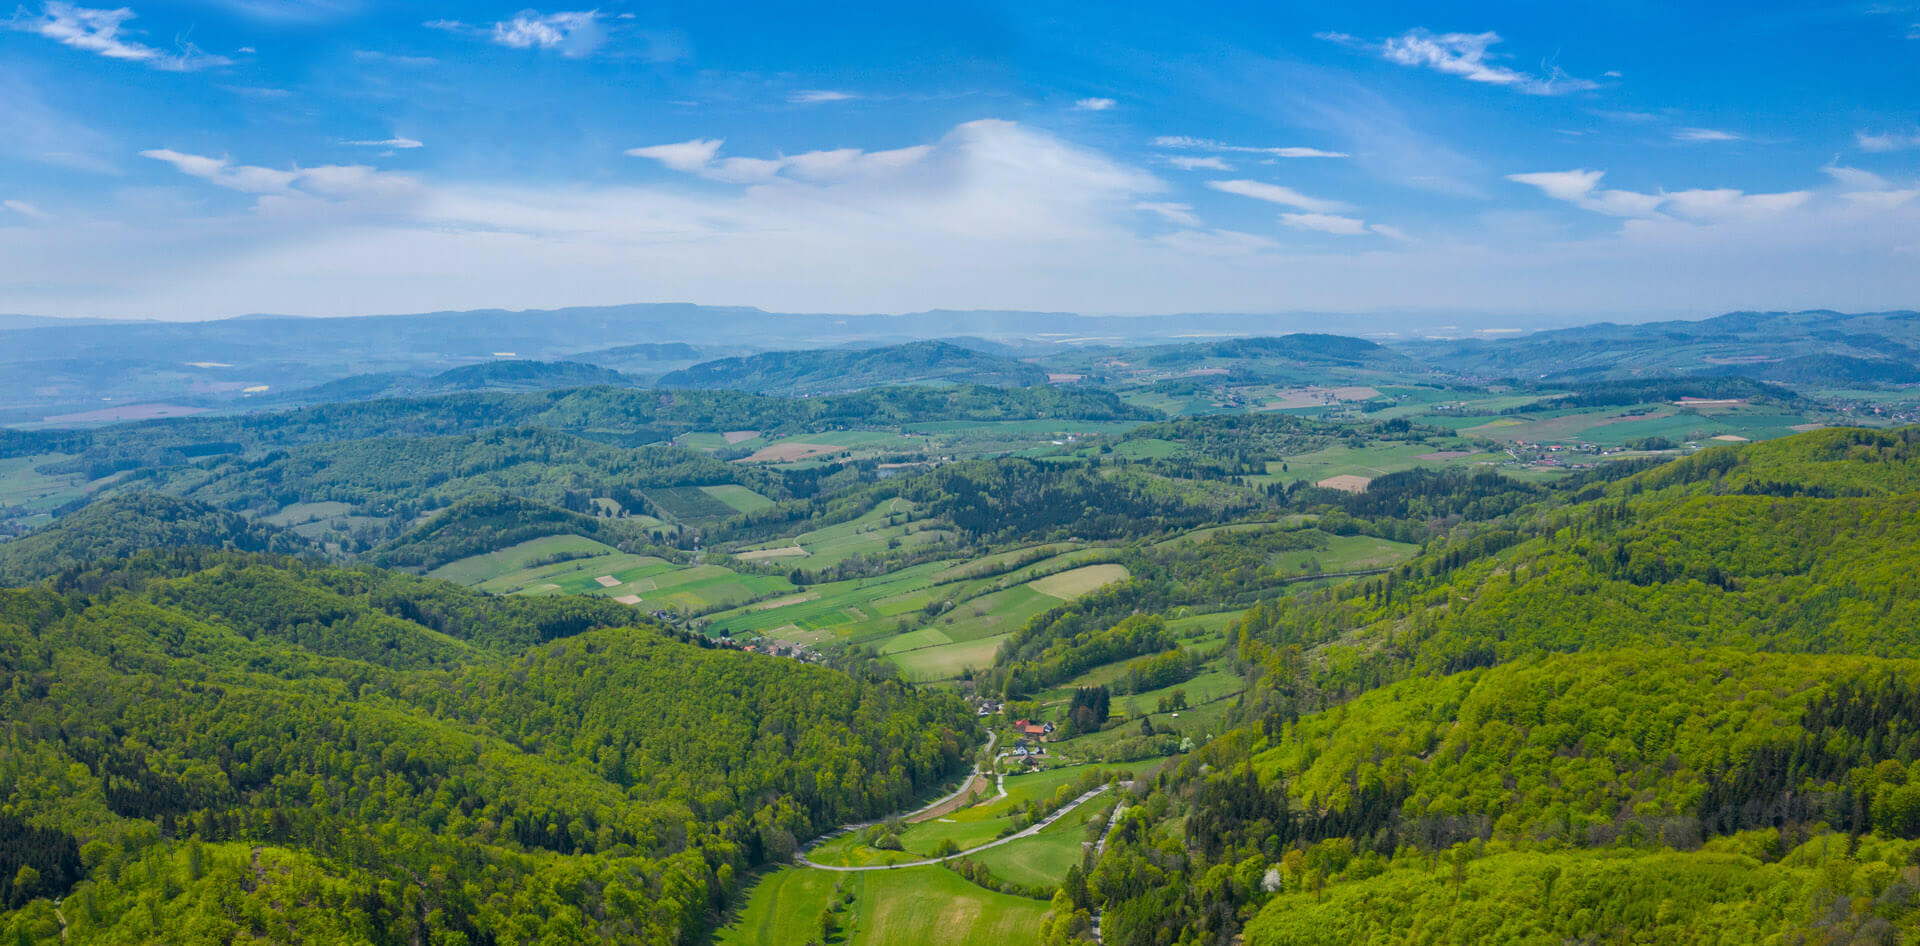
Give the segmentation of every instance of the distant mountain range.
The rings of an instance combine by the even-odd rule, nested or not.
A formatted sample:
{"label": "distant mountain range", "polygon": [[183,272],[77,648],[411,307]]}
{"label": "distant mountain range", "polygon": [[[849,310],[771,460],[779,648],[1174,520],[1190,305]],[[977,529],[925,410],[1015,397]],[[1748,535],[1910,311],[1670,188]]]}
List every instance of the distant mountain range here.
{"label": "distant mountain range", "polygon": [[665,375],[658,384],[669,389],[730,390],[782,395],[812,395],[843,392],[887,384],[918,383],[970,383],[1009,387],[1023,387],[1047,382],[1046,370],[1017,360],[941,341],[926,341],[869,349],[839,349],[775,352],[711,361]]}
{"label": "distant mountain range", "polygon": [[1673,321],[1624,325],[1607,323],[1534,333],[1510,339],[1431,341],[1405,344],[1401,349],[1429,365],[1467,377],[1559,381],[1686,375],[1736,376],[1800,386],[1869,386],[1920,383],[1920,312],[1901,311],[1861,314],[1814,311],[1806,312],[1739,312],[1699,321]]}
{"label": "distant mountain range", "polygon": [[657,304],[515,312],[491,310],[331,319],[262,316],[194,323],[61,321],[0,316],[0,424],[91,423],[193,412],[470,391],[525,391],[596,385],[734,389],[774,394],[815,394],[902,383],[974,383],[1015,387],[1045,382],[1050,374],[1114,384],[1187,365],[1194,375],[1224,374],[1233,379],[1320,383],[1322,370],[1371,372],[1380,380],[1441,378],[1566,382],[1673,376],[1745,377],[1802,387],[1876,387],[1920,383],[1920,313],[1735,313],[1711,319],[1623,325],[1608,323],[1495,338],[1398,338],[1381,343],[1322,332],[1278,335],[1283,330],[1345,324],[1353,317],[1220,315],[1113,317],[1007,311],[929,312],[898,315],[780,314],[756,309]]}

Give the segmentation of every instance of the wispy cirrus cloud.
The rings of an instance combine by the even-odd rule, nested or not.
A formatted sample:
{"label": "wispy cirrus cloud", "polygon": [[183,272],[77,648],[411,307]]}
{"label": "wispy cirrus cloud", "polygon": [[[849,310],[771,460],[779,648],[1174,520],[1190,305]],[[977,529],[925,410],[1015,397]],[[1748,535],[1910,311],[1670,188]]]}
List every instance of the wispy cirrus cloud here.
{"label": "wispy cirrus cloud", "polygon": [[669,169],[727,183],[760,184],[788,180],[829,181],[850,179],[899,169],[918,163],[932,151],[932,146],[924,145],[888,150],[835,149],[766,158],[744,157],[718,157],[724,139],[694,139],[689,141],[633,148],[626,151],[626,155],[654,160]]}
{"label": "wispy cirrus cloud", "polygon": [[49,0],[37,17],[20,8],[9,23],[13,29],[36,34],[70,47],[117,60],[137,62],[158,70],[182,72],[228,65],[234,61],[227,57],[209,54],[182,39],[176,51],[170,52],[136,41],[125,27],[136,15],[130,8],[102,9]]}
{"label": "wispy cirrus cloud", "polygon": [[807,105],[814,104],[823,104],[850,100],[858,97],[852,93],[838,90],[814,89],[795,91],[788,96],[788,103],[793,104]]}
{"label": "wispy cirrus cloud", "polygon": [[1343,202],[1312,197],[1287,186],[1249,180],[1229,180],[1225,181],[1209,181],[1206,186],[1215,190],[1290,207],[1310,213],[1322,214],[1340,212],[1350,208]]}
{"label": "wispy cirrus cloud", "polygon": [[1234,167],[1219,156],[1171,156],[1166,158],[1167,163],[1174,167],[1187,171],[1200,170],[1233,171]]}
{"label": "wispy cirrus cloud", "polygon": [[1118,104],[1116,99],[1100,97],[1079,98],[1074,104],[1075,109],[1090,111],[1106,111],[1115,108]]}
{"label": "wispy cirrus cloud", "polygon": [[1192,206],[1186,203],[1142,201],[1133,205],[1135,210],[1151,213],[1170,223],[1183,227],[1198,228],[1203,225],[1199,217],[1193,213]]}
{"label": "wispy cirrus cloud", "polygon": [[1400,35],[1372,42],[1343,33],[1331,32],[1316,34],[1317,38],[1373,53],[1390,62],[1405,66],[1429,69],[1470,81],[1509,88],[1531,95],[1556,95],[1599,88],[1599,84],[1591,80],[1574,77],[1550,63],[1543,63],[1541,73],[1523,72],[1498,63],[1501,56],[1491,50],[1493,46],[1502,42],[1502,36],[1492,31],[1477,33],[1436,33],[1423,29],[1414,29]]}
{"label": "wispy cirrus cloud", "polygon": [[425,144],[418,140],[397,136],[389,139],[369,140],[345,140],[342,144],[359,147],[376,147],[405,150],[421,148]]}
{"label": "wispy cirrus cloud", "polygon": [[18,214],[38,220],[50,219],[50,215],[31,203],[23,200],[15,199],[8,199],[0,202],[0,207]]}
{"label": "wispy cirrus cloud", "polygon": [[1721,130],[1706,128],[1691,127],[1675,130],[1671,136],[1673,140],[1686,143],[1709,143],[1743,141],[1745,137],[1738,134]]}
{"label": "wispy cirrus cloud", "polygon": [[1855,135],[1857,145],[1864,150],[1872,152],[1888,152],[1913,148],[1920,148],[1920,133],[1871,133],[1859,130]]}
{"label": "wispy cirrus cloud", "polygon": [[1322,232],[1335,235],[1354,236],[1364,235],[1369,232],[1364,220],[1341,215],[1318,213],[1281,213],[1280,218],[1282,224],[1294,229]]}
{"label": "wispy cirrus cloud", "polygon": [[399,66],[414,67],[424,67],[438,64],[439,60],[433,57],[397,54],[381,51],[360,49],[353,52],[354,60],[365,62],[375,62]]}
{"label": "wispy cirrus cloud", "polygon": [[1197,150],[1227,153],[1245,153],[1292,159],[1313,158],[1347,158],[1348,153],[1301,146],[1271,147],[1236,145],[1216,140],[1184,136],[1158,136],[1151,142],[1154,146],[1164,148]]}

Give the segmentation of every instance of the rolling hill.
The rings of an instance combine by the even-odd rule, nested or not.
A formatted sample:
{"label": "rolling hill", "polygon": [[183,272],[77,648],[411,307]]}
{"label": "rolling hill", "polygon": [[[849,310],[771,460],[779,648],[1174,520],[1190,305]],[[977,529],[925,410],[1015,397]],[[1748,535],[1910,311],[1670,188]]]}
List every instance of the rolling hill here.
{"label": "rolling hill", "polygon": [[1047,382],[1047,373],[1039,367],[945,341],[926,341],[876,348],[773,352],[701,363],[661,377],[659,386],[669,389],[730,390],[793,396],[831,394],[892,385],[940,383],[973,384],[1006,387],[1026,387]]}
{"label": "rolling hill", "polygon": [[1673,321],[1623,325],[1607,323],[1541,332],[1513,339],[1432,341],[1402,344],[1403,351],[1437,370],[1468,377],[1564,381],[1680,375],[1738,376],[1805,387],[1873,386],[1920,382],[1920,312],[1904,311],[1856,314],[1811,310],[1806,312],[1739,312],[1697,321]]}
{"label": "rolling hill", "polygon": [[0,544],[0,585],[17,585],[39,580],[73,566],[125,557],[138,551],[198,547],[256,552],[295,553],[309,550],[309,543],[292,532],[257,522],[198,501],[153,493],[141,492],[112,497],[82,508],[23,538]]}

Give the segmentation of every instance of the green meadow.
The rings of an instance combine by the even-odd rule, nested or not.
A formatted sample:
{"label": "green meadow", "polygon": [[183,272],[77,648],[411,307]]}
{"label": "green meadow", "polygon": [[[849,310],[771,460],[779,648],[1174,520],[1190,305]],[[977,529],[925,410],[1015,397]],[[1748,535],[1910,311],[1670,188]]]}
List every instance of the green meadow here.
{"label": "green meadow", "polygon": [[[715,935],[716,946],[802,946],[809,943],[830,943],[840,946],[980,946],[1031,942],[1036,937],[1048,903],[985,890],[944,867],[930,866],[897,870],[843,873],[788,867],[768,874],[755,885],[738,917]],[[819,919],[832,900],[842,902],[842,910],[835,914],[837,930],[832,937],[823,939]]]}

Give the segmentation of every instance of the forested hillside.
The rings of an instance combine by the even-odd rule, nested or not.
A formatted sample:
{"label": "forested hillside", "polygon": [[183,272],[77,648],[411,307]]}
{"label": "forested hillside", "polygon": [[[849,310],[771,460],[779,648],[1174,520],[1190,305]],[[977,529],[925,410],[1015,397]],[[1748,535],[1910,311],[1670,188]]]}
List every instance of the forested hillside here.
{"label": "forested hillside", "polygon": [[943,341],[922,341],[893,346],[847,350],[835,349],[765,353],[705,362],[663,375],[658,386],[669,389],[732,390],[763,394],[808,395],[843,392],[886,385],[946,383],[1018,387],[1047,383],[1047,371],[1034,365]]}
{"label": "forested hillside", "polygon": [[200,502],[151,493],[133,493],[104,500],[86,507],[22,539],[0,544],[0,586],[24,584],[44,578],[75,565],[124,557],[141,550],[193,547],[228,548],[243,551],[291,553],[305,550],[309,545],[297,535]]}
{"label": "forested hillside", "polygon": [[1712,450],[1611,483],[1596,482],[1463,527],[1389,574],[1263,604],[1246,613],[1235,632],[1237,666],[1253,685],[1218,736],[1167,773],[1118,823],[1107,853],[1055,901],[1054,941],[1086,934],[1085,911],[1100,910],[1103,943],[1226,942],[1241,933],[1249,944],[1384,942],[1898,942],[1920,934],[1920,667],[1912,633],[1920,495],[1920,429],[1894,431],[1826,430],[1763,445]]}
{"label": "forested hillside", "polygon": [[688,643],[609,600],[496,598],[379,571],[344,571],[234,553],[166,552],[63,575],[52,585],[0,593],[0,721],[0,905],[8,942],[205,942],[228,941],[420,943],[680,942],[704,930],[753,866],[790,855],[799,837],[907,805],[957,770],[977,739],[971,718],[952,699],[811,666]]}

